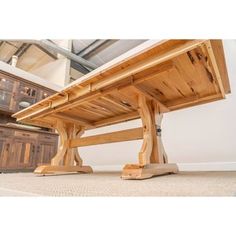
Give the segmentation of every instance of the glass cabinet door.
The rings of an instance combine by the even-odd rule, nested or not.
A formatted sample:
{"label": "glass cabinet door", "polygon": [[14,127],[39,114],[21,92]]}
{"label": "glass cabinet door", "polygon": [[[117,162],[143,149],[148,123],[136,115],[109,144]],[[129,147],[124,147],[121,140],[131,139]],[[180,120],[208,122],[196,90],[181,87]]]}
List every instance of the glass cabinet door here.
{"label": "glass cabinet door", "polygon": [[12,92],[14,84],[14,81],[10,79],[6,78],[0,77],[0,89],[6,91]]}
{"label": "glass cabinet door", "polygon": [[42,91],[42,99],[44,99],[48,97],[49,95],[49,93],[45,91]]}
{"label": "glass cabinet door", "polygon": [[24,84],[21,84],[20,87],[20,94],[21,96],[32,97],[36,97],[36,92],[37,92],[35,88]]}
{"label": "glass cabinet door", "polygon": [[4,108],[8,110],[10,106],[12,97],[12,93],[7,91],[5,91],[1,89],[0,90],[0,107]]}
{"label": "glass cabinet door", "polygon": [[52,95],[53,93],[53,92],[45,90],[40,90],[39,97],[39,101],[40,101]]}
{"label": "glass cabinet door", "polygon": [[14,82],[13,80],[4,77],[0,77],[0,107],[5,110],[12,110],[10,109],[11,105],[13,92]]}
{"label": "glass cabinet door", "polygon": [[30,106],[35,103],[36,103],[37,95],[37,89],[31,86],[29,86],[25,84],[21,83],[18,98],[18,105],[17,110],[21,110]]}

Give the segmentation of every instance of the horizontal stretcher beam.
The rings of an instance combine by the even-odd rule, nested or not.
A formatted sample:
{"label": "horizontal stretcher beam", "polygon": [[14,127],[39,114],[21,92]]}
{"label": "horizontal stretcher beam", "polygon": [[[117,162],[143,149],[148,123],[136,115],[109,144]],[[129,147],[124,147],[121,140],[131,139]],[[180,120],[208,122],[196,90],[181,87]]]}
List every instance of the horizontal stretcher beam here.
{"label": "horizontal stretcher beam", "polygon": [[69,147],[72,148],[86,146],[101,144],[111,143],[116,142],[128,141],[135,140],[143,139],[143,128],[133,128],[135,129],[130,129],[119,131],[108,133],[91,136],[75,139],[70,140]]}

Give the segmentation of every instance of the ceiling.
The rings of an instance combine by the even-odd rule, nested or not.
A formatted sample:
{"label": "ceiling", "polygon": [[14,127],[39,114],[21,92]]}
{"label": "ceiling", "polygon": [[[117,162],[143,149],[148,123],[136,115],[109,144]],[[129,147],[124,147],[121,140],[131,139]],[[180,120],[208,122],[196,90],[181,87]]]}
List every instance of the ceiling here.
{"label": "ceiling", "polygon": [[[81,57],[94,64],[98,67],[108,62],[118,56],[146,41],[146,40],[112,39],[86,39],[80,40],[74,39],[76,40],[72,40],[71,51],[75,54]],[[0,43],[0,60],[10,64],[13,55],[18,56],[17,67],[26,71],[33,73],[34,70],[46,64],[56,60],[59,56],[51,50],[46,49],[39,45],[15,40],[11,40],[5,41],[1,40]],[[72,81],[82,76],[92,70],[74,61],[71,61],[70,75],[71,81]],[[56,43],[54,42],[56,41],[50,40],[48,41]]]}

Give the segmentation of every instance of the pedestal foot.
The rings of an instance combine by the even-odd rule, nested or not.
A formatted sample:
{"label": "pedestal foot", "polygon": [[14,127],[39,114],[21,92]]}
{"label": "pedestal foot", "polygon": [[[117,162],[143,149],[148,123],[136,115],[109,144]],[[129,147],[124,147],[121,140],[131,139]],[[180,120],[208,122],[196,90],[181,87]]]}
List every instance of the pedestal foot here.
{"label": "pedestal foot", "polygon": [[134,164],[126,164],[123,169],[121,178],[124,179],[145,179],[150,178],[154,176],[162,175],[167,174],[178,173],[178,168],[176,164],[150,164],[143,166],[138,165]]}
{"label": "pedestal foot", "polygon": [[93,171],[91,167],[89,166],[60,166],[46,165],[44,166],[39,166],[39,167],[35,169],[34,173],[37,174],[43,174],[41,175],[49,174],[64,173],[62,172],[66,173],[71,172],[69,173],[75,172],[88,173],[92,173]]}
{"label": "pedestal foot", "polygon": [[80,138],[84,131],[83,127],[77,126],[73,124],[62,122],[64,121],[57,120],[55,124],[55,128],[58,132],[60,136],[60,146],[58,151],[56,155],[52,158],[51,163],[51,165],[45,165],[37,167],[34,172],[35,174],[39,174],[43,175],[47,174],[66,173],[78,172],[85,173],[92,173],[93,171],[91,167],[89,166],[83,166],[83,163],[81,158],[78,152],[77,148],[70,148],[69,145],[71,139]]}

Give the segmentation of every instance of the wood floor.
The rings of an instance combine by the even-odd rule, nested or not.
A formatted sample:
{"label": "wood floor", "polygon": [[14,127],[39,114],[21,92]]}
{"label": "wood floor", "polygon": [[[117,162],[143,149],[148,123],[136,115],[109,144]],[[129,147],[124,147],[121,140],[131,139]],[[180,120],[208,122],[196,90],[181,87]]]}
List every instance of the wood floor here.
{"label": "wood floor", "polygon": [[120,172],[96,172],[92,174],[74,174],[51,176],[45,176],[37,177],[31,173],[16,173],[0,174],[0,196],[236,196],[236,172],[229,171],[225,172],[181,172],[178,174],[161,176],[141,181],[139,180],[133,180],[129,181],[120,179]]}

